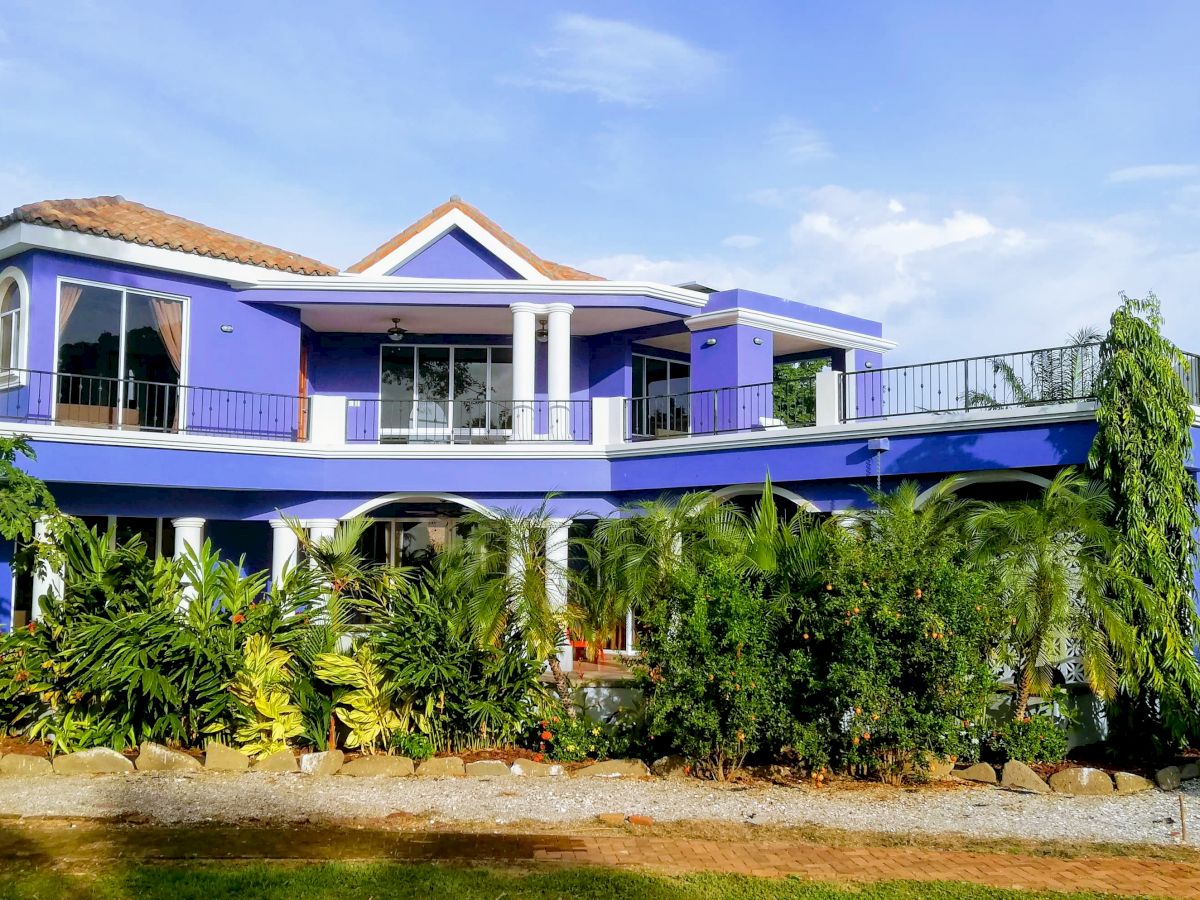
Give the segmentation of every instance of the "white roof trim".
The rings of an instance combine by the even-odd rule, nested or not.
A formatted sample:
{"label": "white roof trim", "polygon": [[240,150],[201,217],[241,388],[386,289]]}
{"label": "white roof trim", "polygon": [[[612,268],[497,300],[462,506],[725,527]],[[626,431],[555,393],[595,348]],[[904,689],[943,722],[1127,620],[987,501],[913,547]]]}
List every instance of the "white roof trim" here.
{"label": "white roof trim", "polygon": [[380,260],[358,274],[369,276],[381,276],[419,255],[424,250],[456,227],[465,232],[528,281],[550,281],[547,277],[526,260],[499,240],[475,220],[457,207],[449,210]]}
{"label": "white roof trim", "polygon": [[193,253],[151,246],[49,226],[17,222],[0,231],[0,260],[30,249],[42,249],[90,257],[115,262],[186,274],[223,281],[235,286],[246,286],[277,270],[204,256]]}
{"label": "white roof trim", "polygon": [[700,314],[685,320],[685,324],[693,331],[736,324],[748,325],[776,333],[809,339],[829,345],[846,349],[860,349],[882,352],[896,347],[896,342],[884,338],[741,307]]}

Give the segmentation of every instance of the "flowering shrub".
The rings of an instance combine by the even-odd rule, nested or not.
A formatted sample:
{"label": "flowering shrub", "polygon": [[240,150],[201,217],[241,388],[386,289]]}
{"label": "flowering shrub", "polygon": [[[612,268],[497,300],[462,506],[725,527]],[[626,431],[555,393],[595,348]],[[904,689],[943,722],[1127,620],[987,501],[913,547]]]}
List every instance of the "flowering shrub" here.
{"label": "flowering shrub", "polygon": [[588,759],[604,759],[609,757],[609,729],[599,723],[589,720],[584,716],[568,717],[555,710],[539,722],[533,745],[550,759],[562,762],[576,762]]}
{"label": "flowering shrub", "polygon": [[1018,721],[1006,720],[984,734],[982,751],[986,757],[1000,763],[1010,761],[1060,763],[1066,756],[1068,743],[1066,731],[1048,715],[1026,716]]}

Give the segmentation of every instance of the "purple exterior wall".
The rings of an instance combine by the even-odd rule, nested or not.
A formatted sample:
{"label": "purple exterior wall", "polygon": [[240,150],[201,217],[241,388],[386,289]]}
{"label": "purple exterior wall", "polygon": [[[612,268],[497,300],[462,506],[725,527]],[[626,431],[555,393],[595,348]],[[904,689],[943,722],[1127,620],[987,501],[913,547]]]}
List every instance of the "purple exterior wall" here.
{"label": "purple exterior wall", "polygon": [[426,247],[417,255],[391,270],[387,274],[414,277],[472,279],[520,279],[520,275],[464,231],[455,227]]}

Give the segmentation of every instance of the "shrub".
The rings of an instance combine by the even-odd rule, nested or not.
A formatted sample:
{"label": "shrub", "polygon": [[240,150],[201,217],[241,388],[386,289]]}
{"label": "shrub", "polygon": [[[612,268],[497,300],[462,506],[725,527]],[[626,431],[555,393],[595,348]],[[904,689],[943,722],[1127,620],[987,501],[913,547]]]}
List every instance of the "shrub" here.
{"label": "shrub", "polygon": [[1066,757],[1068,740],[1066,731],[1048,715],[1032,715],[1017,721],[1005,719],[984,735],[981,750],[987,758],[998,763],[1016,760],[1028,763],[1032,762],[1059,763]]}
{"label": "shrub", "polygon": [[532,744],[552,759],[563,762],[576,762],[588,759],[606,759],[609,755],[609,728],[582,715],[571,717],[565,715],[555,706],[551,706],[557,711],[548,713],[538,724],[536,733]]}
{"label": "shrub", "polygon": [[669,601],[657,609],[657,617],[643,642],[648,670],[647,715],[652,734],[662,735],[671,746],[717,780],[723,780],[760,746],[778,712],[779,661],[774,644],[778,607],[764,599],[759,585],[741,574],[737,560],[713,556],[698,575],[685,575],[677,584]]}
{"label": "shrub", "polygon": [[401,732],[393,735],[390,744],[391,750],[398,755],[408,757],[417,762],[430,758],[433,754],[434,750],[432,743],[427,736],[416,732]]}
{"label": "shrub", "polygon": [[302,732],[303,724],[300,709],[293,703],[291,686],[292,675],[289,669],[291,654],[272,646],[268,638],[262,635],[255,635],[247,639],[244,650],[244,663],[230,689],[238,701],[236,741],[250,757],[263,757],[287,748],[289,740]]}

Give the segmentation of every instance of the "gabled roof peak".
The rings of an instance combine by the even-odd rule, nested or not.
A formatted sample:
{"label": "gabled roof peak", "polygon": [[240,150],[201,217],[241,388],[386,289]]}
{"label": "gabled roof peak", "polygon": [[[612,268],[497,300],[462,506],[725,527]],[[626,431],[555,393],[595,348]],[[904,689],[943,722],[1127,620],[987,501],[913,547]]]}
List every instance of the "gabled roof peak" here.
{"label": "gabled roof peak", "polygon": [[363,259],[347,268],[346,272],[357,273],[365,272],[382,263],[390,256],[433,226],[441,220],[457,214],[464,216],[524,264],[546,279],[562,281],[603,281],[603,278],[539,257],[476,208],[462,200],[458,195],[452,195],[448,201],[440,205],[383,244]]}

